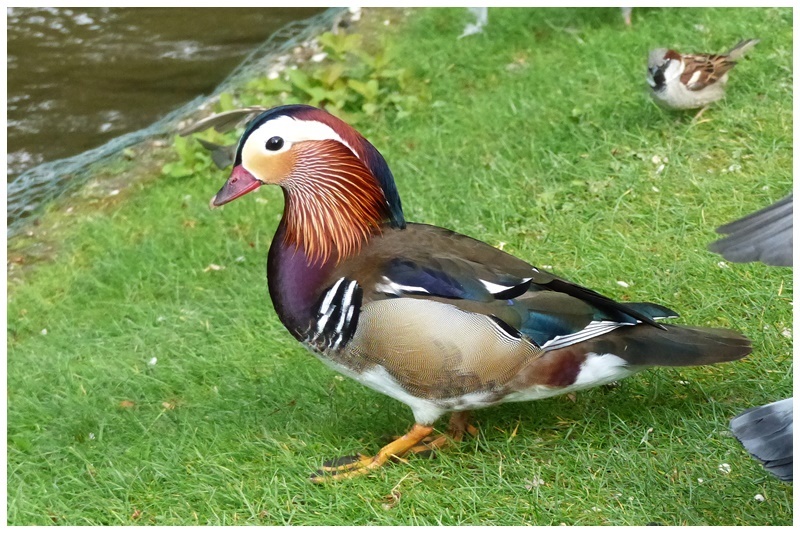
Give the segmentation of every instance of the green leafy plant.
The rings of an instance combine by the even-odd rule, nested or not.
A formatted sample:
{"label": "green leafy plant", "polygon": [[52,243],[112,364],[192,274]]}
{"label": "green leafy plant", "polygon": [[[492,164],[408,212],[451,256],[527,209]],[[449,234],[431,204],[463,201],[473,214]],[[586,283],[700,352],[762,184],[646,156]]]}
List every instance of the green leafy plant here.
{"label": "green leafy plant", "polygon": [[183,137],[176,135],[173,140],[173,145],[175,152],[178,156],[178,160],[169,162],[163,165],[162,173],[170,177],[177,178],[188,177],[207,170],[213,165],[209,152],[198,148],[198,143],[189,137]]}
{"label": "green leafy plant", "polygon": [[[301,68],[289,68],[278,78],[262,78],[250,81],[242,91],[241,102],[245,105],[270,105],[294,101],[331,109],[339,112],[372,115],[381,112],[395,113],[396,118],[403,118],[419,99],[410,86],[410,76],[406,68],[392,68],[392,55],[384,50],[371,54],[363,49],[361,34],[344,35],[327,32],[317,39],[328,57],[318,64],[309,64]],[[226,105],[220,100],[221,111]]]}

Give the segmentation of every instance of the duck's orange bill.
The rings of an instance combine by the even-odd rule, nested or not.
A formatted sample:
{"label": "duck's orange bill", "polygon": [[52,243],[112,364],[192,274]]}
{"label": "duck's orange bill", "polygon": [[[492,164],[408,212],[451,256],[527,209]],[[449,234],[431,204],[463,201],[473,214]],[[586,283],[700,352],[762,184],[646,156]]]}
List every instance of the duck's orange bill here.
{"label": "duck's orange bill", "polygon": [[210,203],[212,207],[220,206],[256,189],[262,185],[262,182],[257,179],[241,165],[238,165],[233,168],[231,175],[227,181],[212,199]]}

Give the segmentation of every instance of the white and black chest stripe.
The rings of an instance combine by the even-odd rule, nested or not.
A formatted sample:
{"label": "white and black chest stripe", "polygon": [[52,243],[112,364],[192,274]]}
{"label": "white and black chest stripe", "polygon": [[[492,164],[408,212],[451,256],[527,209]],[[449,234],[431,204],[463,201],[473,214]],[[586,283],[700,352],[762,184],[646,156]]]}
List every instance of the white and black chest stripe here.
{"label": "white and black chest stripe", "polygon": [[356,281],[340,277],[322,296],[306,342],[320,351],[335,350],[341,349],[349,342],[356,330],[362,302],[363,291]]}

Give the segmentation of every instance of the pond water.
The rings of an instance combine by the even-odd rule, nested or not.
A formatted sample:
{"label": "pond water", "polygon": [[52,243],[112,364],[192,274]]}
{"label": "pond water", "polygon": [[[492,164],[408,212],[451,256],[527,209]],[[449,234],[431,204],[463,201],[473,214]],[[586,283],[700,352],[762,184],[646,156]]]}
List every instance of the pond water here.
{"label": "pond water", "polygon": [[7,181],[11,182],[23,171],[44,162],[71,156],[100,145],[114,137],[147,126],[180,105],[200,95],[210,93],[241,61],[250,51],[287,23],[307,18],[321,12],[323,8],[7,8],[7,130],[8,154]]}

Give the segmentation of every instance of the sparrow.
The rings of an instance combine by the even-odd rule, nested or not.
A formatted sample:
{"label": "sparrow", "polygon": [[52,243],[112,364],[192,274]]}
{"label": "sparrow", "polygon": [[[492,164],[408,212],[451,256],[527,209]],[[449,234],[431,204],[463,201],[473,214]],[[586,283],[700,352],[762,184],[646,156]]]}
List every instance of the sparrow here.
{"label": "sparrow", "polygon": [[681,54],[671,49],[660,48],[649,52],[647,80],[652,98],[662,107],[679,110],[703,108],[723,98],[725,94],[725,86],[728,80],[728,73],[745,54],[758,43],[759,39],[747,39],[738,43],[726,54],[719,55],[707,54]]}

